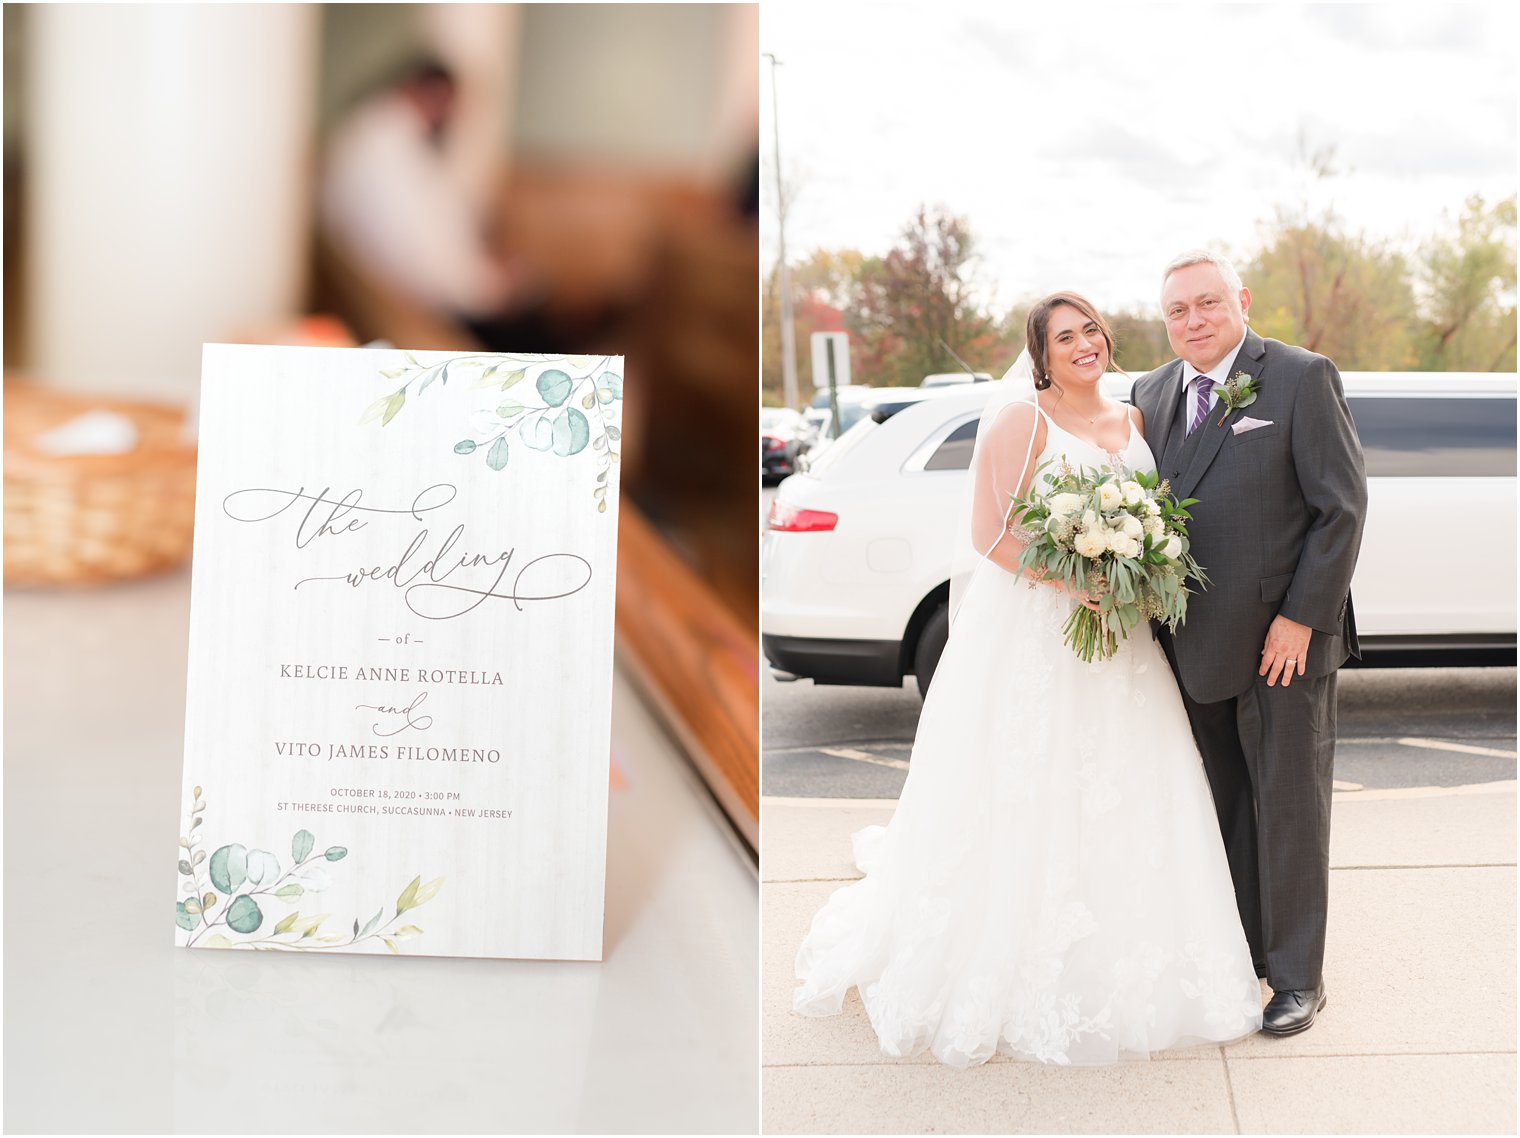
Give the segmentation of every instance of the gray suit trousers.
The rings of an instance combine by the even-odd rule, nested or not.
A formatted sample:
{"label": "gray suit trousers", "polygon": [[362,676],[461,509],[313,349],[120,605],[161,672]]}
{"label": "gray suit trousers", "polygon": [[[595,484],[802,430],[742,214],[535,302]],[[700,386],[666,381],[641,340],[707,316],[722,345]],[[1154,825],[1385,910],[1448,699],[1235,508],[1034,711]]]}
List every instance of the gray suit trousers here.
{"label": "gray suit trousers", "polygon": [[[1205,765],[1234,882],[1241,921],[1255,961],[1264,964],[1273,989],[1314,989],[1322,980],[1328,901],[1331,798],[1336,717],[1336,672],[1320,677],[1296,676],[1289,686],[1267,686],[1264,677],[1236,698],[1200,704],[1182,688],[1183,699]],[[1170,636],[1163,629],[1160,638],[1169,658],[1174,654]],[[1259,802],[1271,803],[1271,809],[1258,810]]]}

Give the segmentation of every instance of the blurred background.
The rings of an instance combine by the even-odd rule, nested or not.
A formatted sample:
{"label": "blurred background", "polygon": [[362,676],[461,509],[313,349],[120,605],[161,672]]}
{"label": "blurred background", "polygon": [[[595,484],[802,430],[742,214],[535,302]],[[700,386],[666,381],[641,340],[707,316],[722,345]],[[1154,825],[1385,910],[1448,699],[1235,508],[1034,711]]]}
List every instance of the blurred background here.
{"label": "blurred background", "polygon": [[[380,339],[404,348],[611,351],[628,357],[624,490],[731,610],[752,624],[758,590],[750,502],[755,391],[757,11],[754,5],[6,5],[4,11],[4,361],[7,375],[6,556],[8,581],[89,580],[158,566],[188,553],[188,519],[159,550],[132,549],[124,531],[105,534],[113,474],[158,478],[159,496],[186,511],[194,451],[175,452],[176,411],[194,402],[203,341],[360,344]],[[109,412],[43,449],[33,443],[49,429],[96,409]],[[80,526],[102,539],[93,552],[80,546]]]}

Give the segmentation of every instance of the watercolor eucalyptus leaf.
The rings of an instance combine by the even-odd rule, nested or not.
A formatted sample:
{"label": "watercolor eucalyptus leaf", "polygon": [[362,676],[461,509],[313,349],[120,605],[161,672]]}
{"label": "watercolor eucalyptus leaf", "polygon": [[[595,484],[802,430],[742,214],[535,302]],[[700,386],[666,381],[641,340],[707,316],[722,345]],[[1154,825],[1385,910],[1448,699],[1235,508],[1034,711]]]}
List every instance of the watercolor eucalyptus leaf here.
{"label": "watercolor eucalyptus leaf", "polygon": [[581,401],[582,407],[587,410],[591,410],[595,405],[596,401],[596,397],[595,393],[588,393]]}
{"label": "watercolor eucalyptus leaf", "polygon": [[509,456],[509,449],[507,440],[504,436],[495,440],[490,448],[486,457],[487,464],[492,470],[499,471],[503,470],[507,465]]}
{"label": "watercolor eucalyptus leaf", "polygon": [[274,927],[272,935],[278,936],[290,931],[294,924],[299,917],[299,911],[293,911],[278,922]]}
{"label": "watercolor eucalyptus leaf", "polygon": [[619,441],[621,438],[621,433],[619,428],[615,426],[608,426],[606,429],[607,437],[613,441]]}
{"label": "watercolor eucalyptus leaf", "polygon": [[324,913],[302,919],[294,923],[291,931],[299,934],[302,939],[313,936],[330,914]]}
{"label": "watercolor eucalyptus leaf", "polygon": [[382,369],[380,373],[383,377],[392,379],[401,377],[404,373],[404,369],[397,368],[395,369]]}
{"label": "watercolor eucalyptus leaf", "polygon": [[572,367],[579,368],[585,368],[594,362],[599,357],[587,355],[572,355],[565,357],[567,361]]}
{"label": "watercolor eucalyptus leaf", "polygon": [[405,389],[395,392],[389,399],[388,405],[381,419],[381,426],[387,425],[404,406],[406,398]]}
{"label": "watercolor eucalyptus leaf", "polygon": [[204,850],[196,850],[191,859],[192,866],[199,866],[205,860],[207,855]]}
{"label": "watercolor eucalyptus leaf", "polygon": [[380,923],[383,917],[384,911],[383,906],[356,934],[356,939],[362,939],[370,935]]}
{"label": "watercolor eucalyptus leaf", "polygon": [[186,899],[183,903],[185,910],[194,915],[199,915],[202,911],[202,907],[198,898],[192,897]]}
{"label": "watercolor eucalyptus leaf", "polygon": [[472,389],[479,389],[496,385],[495,377],[499,369],[499,365],[490,365],[483,369],[476,377],[471,385]]}
{"label": "watercolor eucalyptus leaf", "polygon": [[296,901],[305,893],[305,887],[299,882],[292,881],[283,885],[274,892],[274,896],[289,903]]}
{"label": "watercolor eucalyptus leaf", "polygon": [[256,902],[249,895],[243,894],[233,899],[226,911],[226,919],[228,926],[236,932],[247,934],[256,931],[262,923],[262,914]]}
{"label": "watercolor eucalyptus leaf", "polygon": [[217,895],[212,892],[207,892],[201,899],[201,904],[203,909],[208,910],[215,906],[217,899]]}
{"label": "watercolor eucalyptus leaf", "polygon": [[271,884],[280,878],[281,870],[278,860],[272,853],[262,850],[253,850],[246,855],[246,868],[247,882],[251,885]]}
{"label": "watercolor eucalyptus leaf", "polygon": [[246,880],[246,850],[244,846],[235,843],[218,848],[211,856],[208,871],[212,883],[224,893],[229,893],[240,887]]}
{"label": "watercolor eucalyptus leaf", "polygon": [[419,874],[404,889],[397,899],[397,916],[414,906],[417,893],[421,885],[421,878]]}
{"label": "watercolor eucalyptus leaf", "polygon": [[547,369],[540,373],[536,381],[537,390],[546,404],[551,407],[559,407],[569,398],[573,388],[573,381],[566,372],[556,369]]}
{"label": "watercolor eucalyptus leaf", "polygon": [[335,846],[328,848],[323,855],[328,862],[335,862],[341,860],[347,855],[348,851],[345,847]]}
{"label": "watercolor eucalyptus leaf", "polygon": [[204,819],[201,817],[197,816],[192,819],[191,829],[192,831],[203,823]]}
{"label": "watercolor eucalyptus leaf", "polygon": [[564,409],[554,422],[553,429],[554,441],[553,445],[554,453],[563,457],[578,453],[586,448],[590,440],[590,429],[588,419],[579,409],[573,407]]}
{"label": "watercolor eucalyptus leaf", "polygon": [[393,940],[389,938],[382,938],[384,943],[390,952],[394,954],[399,954],[399,950]]}
{"label": "watercolor eucalyptus leaf", "polygon": [[193,931],[199,923],[197,915],[190,913],[183,902],[176,904],[176,923],[182,930]]}
{"label": "watercolor eucalyptus leaf", "polygon": [[200,800],[203,796],[203,791],[201,786],[198,785],[193,788],[193,796],[196,800]]}
{"label": "watercolor eucalyptus leaf", "polygon": [[523,442],[533,450],[546,451],[552,448],[555,440],[553,426],[550,420],[545,415],[541,414],[526,423],[520,433]]}
{"label": "watercolor eucalyptus leaf", "polygon": [[360,418],[360,425],[365,425],[373,422],[385,415],[390,408],[393,395],[387,394],[368,406]]}
{"label": "watercolor eucalyptus leaf", "polygon": [[613,399],[621,399],[623,382],[622,375],[608,371],[599,376],[596,382],[599,391],[604,389],[608,391]]}
{"label": "watercolor eucalyptus leaf", "polygon": [[500,390],[506,391],[527,377],[527,368],[519,368],[506,373],[500,385]]}
{"label": "watercolor eucalyptus leaf", "polygon": [[179,843],[180,847],[188,850],[190,847],[190,842],[183,836],[179,838]]}
{"label": "watercolor eucalyptus leaf", "polygon": [[320,892],[327,889],[331,883],[326,870],[314,865],[301,870],[297,876],[308,892]]}
{"label": "watercolor eucalyptus leaf", "polygon": [[179,859],[178,864],[179,874],[186,876],[193,876],[193,870],[190,862],[184,859]]}
{"label": "watercolor eucalyptus leaf", "polygon": [[420,367],[422,366],[412,353],[409,351],[404,351],[403,354],[407,361],[414,367]]}
{"label": "watercolor eucalyptus leaf", "polygon": [[233,948],[233,942],[223,934],[218,933],[210,936],[206,942],[207,947],[218,948]]}
{"label": "watercolor eucalyptus leaf", "polygon": [[429,386],[437,379],[447,372],[432,372],[425,377],[418,387],[417,392],[419,396],[424,393]]}
{"label": "watercolor eucalyptus leaf", "polygon": [[302,829],[293,836],[292,843],[293,860],[298,864],[305,861],[310,854],[315,844],[315,838],[309,831]]}
{"label": "watercolor eucalyptus leaf", "polygon": [[420,927],[411,924],[400,927],[396,931],[394,936],[398,939],[414,936],[421,935],[423,931]]}
{"label": "watercolor eucalyptus leaf", "polygon": [[477,447],[476,441],[469,439],[464,439],[454,445],[454,453],[461,455],[470,455]]}
{"label": "watercolor eucalyptus leaf", "polygon": [[604,405],[612,403],[616,397],[610,388],[603,387],[596,388],[596,397],[600,403]]}
{"label": "watercolor eucalyptus leaf", "polygon": [[499,405],[496,413],[503,420],[511,419],[524,412],[526,407],[515,400],[506,400]]}

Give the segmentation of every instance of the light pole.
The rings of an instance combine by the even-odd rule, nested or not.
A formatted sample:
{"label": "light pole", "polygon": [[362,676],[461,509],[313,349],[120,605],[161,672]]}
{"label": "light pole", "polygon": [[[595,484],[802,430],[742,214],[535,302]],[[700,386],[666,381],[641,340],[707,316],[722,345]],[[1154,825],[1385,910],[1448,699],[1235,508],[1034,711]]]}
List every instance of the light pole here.
{"label": "light pole", "polygon": [[783,392],[785,405],[795,409],[799,401],[795,355],[795,339],[789,271],[786,254],[785,231],[786,201],[783,190],[779,136],[779,105],[777,97],[776,69],[781,63],[772,53],[764,53],[771,64],[777,205],[779,229],[779,285],[781,306],[781,336]]}

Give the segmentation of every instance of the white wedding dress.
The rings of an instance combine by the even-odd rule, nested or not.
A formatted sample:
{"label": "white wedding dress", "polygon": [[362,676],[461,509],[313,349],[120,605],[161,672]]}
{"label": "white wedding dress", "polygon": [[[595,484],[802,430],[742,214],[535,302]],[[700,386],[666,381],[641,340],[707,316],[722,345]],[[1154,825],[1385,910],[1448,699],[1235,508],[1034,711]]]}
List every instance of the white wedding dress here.
{"label": "white wedding dress", "polygon": [[[1209,787],[1176,685],[1161,649],[1142,624],[1108,662],[1084,663],[1061,639],[1071,607],[1066,596],[983,559],[970,579],[922,711],[905,786],[891,824],[854,835],[855,860],[866,877],[835,892],[816,917],[798,955],[794,1010],[811,1017],[838,1014],[848,989],[856,986],[885,1053],[904,1057],[929,1048],[941,1062],[961,1067],[984,1062],[1000,1049],[1019,1058],[1057,1064],[1104,1064],[1176,1046],[1234,1040],[1259,1030],[1261,992],[1240,923]],[[1126,450],[1112,457],[1046,420],[1048,441],[1038,461],[1063,455],[1074,465],[1095,466],[1116,459],[1131,469],[1155,469],[1150,450],[1133,426]]]}

